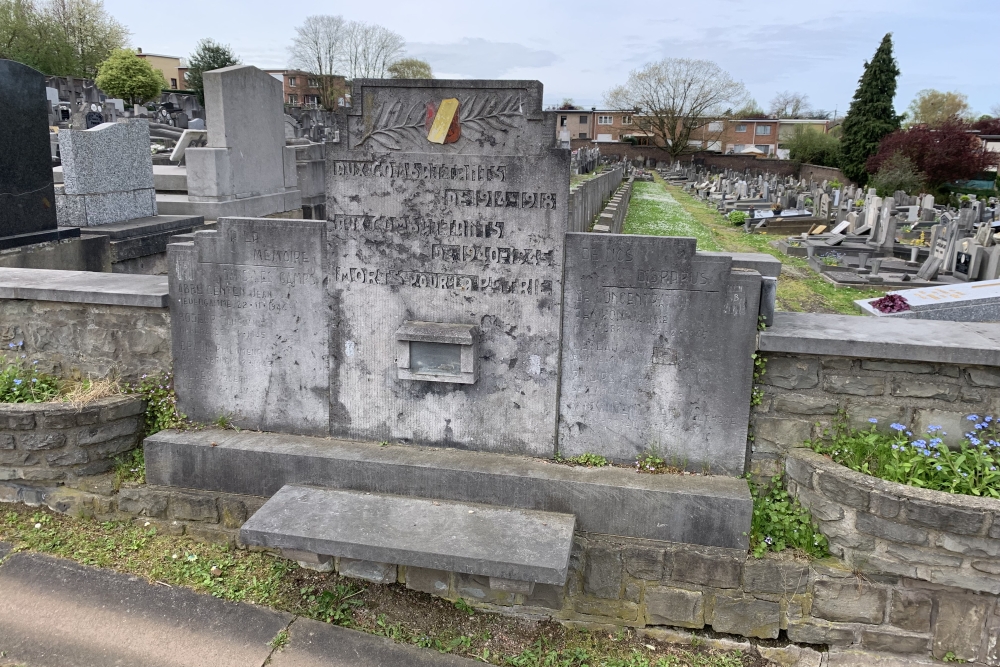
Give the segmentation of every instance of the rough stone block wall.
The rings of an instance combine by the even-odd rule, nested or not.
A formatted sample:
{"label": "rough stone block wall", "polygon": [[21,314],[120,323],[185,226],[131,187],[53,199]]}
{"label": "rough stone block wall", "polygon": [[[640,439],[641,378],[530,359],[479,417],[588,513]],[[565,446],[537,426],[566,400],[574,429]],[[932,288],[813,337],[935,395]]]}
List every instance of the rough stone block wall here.
{"label": "rough stone block wall", "polygon": [[891,423],[898,422],[909,426],[921,436],[929,425],[943,426],[945,441],[954,445],[969,429],[968,414],[998,414],[1000,410],[1000,369],[987,367],[768,353],[766,372],[759,383],[764,394],[761,404],[751,410],[751,425],[754,436],[751,458],[753,471],[764,476],[780,471],[781,460],[790,448],[801,446],[804,441],[821,435],[833,422],[839,412],[844,412],[851,427],[869,428],[868,418],[878,419],[878,428],[887,429]]}
{"label": "rough stone block wall", "polygon": [[115,457],[139,445],[145,401],[134,396],[121,396],[103,399],[78,407],[68,403],[18,404],[0,403],[0,480],[20,480],[43,483],[70,482],[82,477],[103,473],[114,467]]}
{"label": "rough stone block wall", "polygon": [[39,360],[42,371],[69,378],[105,378],[113,369],[124,379],[135,379],[144,374],[155,374],[171,368],[170,316],[168,308],[156,308],[13,299],[0,299],[0,350],[6,350],[9,344],[23,341],[23,347],[19,351],[28,361]]}

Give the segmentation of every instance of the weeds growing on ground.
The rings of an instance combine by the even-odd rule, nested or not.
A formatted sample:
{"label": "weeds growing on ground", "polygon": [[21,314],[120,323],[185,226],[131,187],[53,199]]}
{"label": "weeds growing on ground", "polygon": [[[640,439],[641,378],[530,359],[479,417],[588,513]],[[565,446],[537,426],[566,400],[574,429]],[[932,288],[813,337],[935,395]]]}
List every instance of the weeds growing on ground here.
{"label": "weeds growing on ground", "polygon": [[750,488],[753,499],[753,511],[750,536],[751,554],[756,558],[761,558],[766,552],[780,552],[786,549],[798,549],[813,557],[824,557],[829,554],[827,538],[820,533],[808,510],[801,505],[798,500],[790,495],[786,489],[781,476],[776,476],[766,485],[760,485],[750,482]]}
{"label": "weeds growing on ground", "polygon": [[138,384],[133,384],[126,388],[127,393],[140,395],[147,403],[144,421],[144,436],[148,436],[166,429],[185,427],[186,417],[177,410],[177,400],[173,384],[173,377],[169,372],[155,375],[143,375]]}

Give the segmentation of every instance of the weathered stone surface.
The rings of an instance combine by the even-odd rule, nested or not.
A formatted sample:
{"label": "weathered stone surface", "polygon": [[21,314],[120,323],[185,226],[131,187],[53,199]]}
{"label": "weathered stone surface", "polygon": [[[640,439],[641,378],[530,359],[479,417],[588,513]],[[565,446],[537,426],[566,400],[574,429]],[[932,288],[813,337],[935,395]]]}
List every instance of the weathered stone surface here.
{"label": "weathered stone surface", "polygon": [[248,517],[248,509],[243,501],[224,497],[219,499],[218,504],[221,522],[225,528],[234,529],[241,527]]}
{"label": "weathered stone surface", "polygon": [[909,522],[935,529],[963,535],[974,535],[979,533],[984,524],[985,514],[980,510],[955,508],[936,503],[912,499],[907,499],[906,504],[906,515]]}
{"label": "weathered stone surface", "polygon": [[904,398],[920,398],[953,401],[959,397],[960,389],[959,385],[935,382],[924,382],[907,379],[898,379],[892,382],[890,393],[894,396]]}
{"label": "weathered stone surface", "polygon": [[900,499],[878,492],[873,492],[870,497],[870,511],[880,517],[888,519],[893,519],[899,516],[903,504]]}
{"label": "weathered stone surface", "polygon": [[[397,574],[397,566],[392,564],[340,558],[338,571],[342,576],[362,579],[368,581],[379,584],[390,584],[396,582]],[[458,592],[461,596],[464,592],[460,588]]]}
{"label": "weathered stone surface", "polygon": [[786,447],[795,447],[800,446],[811,437],[813,424],[809,421],[772,417],[757,417],[754,421],[754,435],[756,440],[765,440]]}
{"label": "weathered stone surface", "polygon": [[784,412],[803,415],[835,415],[839,407],[837,401],[825,396],[812,396],[800,394],[780,394],[774,397],[773,408],[776,412]]}
{"label": "weathered stone surface", "polygon": [[808,565],[791,562],[783,562],[769,559],[755,560],[751,559],[746,562],[743,571],[743,589],[748,592],[791,594],[802,593],[806,591],[810,578]]}
{"label": "weathered stone surface", "polygon": [[66,436],[61,433],[38,432],[40,433],[28,433],[17,435],[17,448],[28,451],[47,450],[59,448],[66,444]]}
{"label": "weathered stone surface", "polygon": [[874,360],[861,360],[861,368],[865,370],[888,372],[899,372],[915,374],[929,374],[935,372],[935,367],[931,364],[897,362],[893,362]]}
{"label": "weathered stone surface", "polygon": [[809,509],[813,517],[823,522],[838,521],[843,519],[845,515],[843,507],[819,494],[800,489],[795,493],[802,504]]}
{"label": "weathered stone surface", "polygon": [[973,386],[982,387],[1000,387],[1000,372],[995,369],[979,367],[971,367],[966,369],[967,374],[969,381]]}
{"label": "weathered stone surface", "polygon": [[930,631],[932,607],[932,601],[928,595],[917,592],[894,590],[892,594],[889,623],[904,630],[920,633],[925,633]]}
{"label": "weathered stone surface", "polygon": [[168,503],[168,495],[151,492],[146,489],[121,489],[117,497],[117,503],[120,511],[130,514],[160,518],[165,517]]}
{"label": "weathered stone surface", "polygon": [[575,520],[572,515],[356,492],[300,486],[285,486],[244,524],[240,532],[241,541],[246,545],[299,550],[342,557],[532,582],[562,584],[566,581]]}
{"label": "weathered stone surface", "polygon": [[822,667],[824,654],[809,648],[792,644],[785,646],[770,647],[758,644],[757,649],[761,656],[780,667]]}
{"label": "weathered stone surface", "polygon": [[573,610],[578,614],[607,619],[613,619],[632,622],[638,620],[639,608],[635,603],[624,601],[596,599],[590,599],[582,597],[578,597],[573,600]]}
{"label": "weathered stone surface", "polygon": [[712,621],[713,631],[767,639],[777,638],[780,630],[779,623],[779,603],[771,602],[748,597],[740,598],[730,598],[726,596],[716,596]]}
{"label": "weathered stone surface", "polygon": [[170,496],[169,509],[171,518],[181,520],[202,521],[217,523],[219,519],[215,498],[202,495],[172,492]]}
{"label": "weathered stone surface", "polygon": [[860,532],[896,542],[918,545],[926,545],[929,541],[928,533],[924,530],[874,516],[866,512],[858,512],[855,525]]}
{"label": "weathered stone surface", "polygon": [[784,468],[785,472],[789,478],[808,489],[812,488],[812,480],[814,469],[811,465],[799,458],[792,456],[785,457]]}
{"label": "weathered stone surface", "polygon": [[834,475],[827,472],[819,472],[816,477],[818,489],[828,498],[842,504],[866,511],[869,505],[869,491],[848,483]]}
{"label": "weathered stone surface", "polygon": [[821,621],[809,620],[811,621],[795,622],[789,621],[787,632],[789,640],[800,643],[809,644],[827,644],[833,646],[844,646],[855,643],[857,635],[857,626],[828,623]]}
{"label": "weathered stone surface", "polygon": [[931,637],[925,635],[908,633],[884,626],[877,628],[862,628],[862,645],[866,648],[871,650],[907,654],[925,654],[928,648]]}
{"label": "weathered stone surface", "polygon": [[980,557],[1000,557],[1000,540],[942,534],[937,538],[937,546],[951,552]]}
{"label": "weathered stone surface", "polygon": [[542,607],[548,609],[562,609],[565,595],[565,587],[552,585],[536,583],[531,594],[525,597],[524,602],[524,606],[535,607]]}
{"label": "weathered stone surface", "polygon": [[193,419],[207,423],[228,415],[237,426],[261,430],[325,435],[329,432],[328,318],[324,291],[325,251],[322,221],[222,219],[215,231],[196,233],[194,242],[169,246],[172,343],[179,409]]}
{"label": "weathered stone surface", "polygon": [[[583,233],[567,235],[559,448],[570,456],[592,451],[614,460],[631,462],[649,447],[662,452],[665,459],[687,469],[737,475],[744,473],[746,454],[746,426],[748,420],[761,279],[756,272],[733,270],[729,257],[697,255],[693,238],[607,236]],[[611,322],[634,322],[640,326],[607,325]]]}
{"label": "weathered stone surface", "polygon": [[[528,582],[510,582],[511,586],[502,587],[497,585],[498,580],[494,578],[463,574],[454,574],[454,586],[456,595],[467,600],[506,606],[514,605],[516,593],[530,593],[526,588],[531,588],[535,585]],[[507,589],[519,587],[526,590],[516,591]]]}
{"label": "weathered stone surface", "polygon": [[663,575],[664,567],[664,552],[663,548],[643,547],[631,547],[624,550],[624,561],[627,572],[635,578],[658,581]]}
{"label": "weathered stone surface", "polygon": [[[557,425],[563,252],[568,210],[568,152],[556,149],[554,129],[542,114],[542,84],[524,81],[398,81],[355,80],[352,105],[339,143],[327,143],[327,203],[331,305],[330,354],[331,434],[340,437],[410,442],[551,457],[554,453]],[[478,379],[471,384],[403,378],[399,364],[410,363],[396,349],[413,347],[395,338],[404,321],[478,327]],[[456,143],[432,144],[423,132],[396,130],[395,123],[422,123],[428,104],[438,107],[443,99],[458,99],[461,134]],[[484,104],[489,107],[484,119],[471,116]]]}
{"label": "weathered stone surface", "polygon": [[883,394],[885,390],[885,380],[881,377],[848,376],[831,374],[824,377],[823,388],[827,392],[835,394],[844,394],[858,396],[878,396]]}
{"label": "weathered stone surface", "polygon": [[946,596],[939,597],[937,614],[933,630],[932,656],[941,660],[950,651],[958,660],[971,661],[979,658],[984,623],[988,609],[987,601],[975,596]]}
{"label": "weathered stone surface", "polygon": [[671,580],[708,586],[723,589],[739,588],[745,554],[731,550],[686,548],[674,553]]}
{"label": "weathered stone surface", "polygon": [[808,389],[819,385],[819,361],[812,359],[807,360],[799,357],[768,356],[767,371],[762,379],[761,383],[787,389]]}
{"label": "weathered stone surface", "polygon": [[818,581],[814,584],[814,597],[812,609],[813,616],[832,621],[878,624],[883,621],[886,605],[886,593],[884,589],[877,588],[858,579],[852,582]]}
{"label": "weathered stone surface", "polygon": [[746,480],[718,476],[637,475],[632,471],[609,467],[591,468],[564,466],[525,457],[399,445],[393,446],[275,434],[207,430],[158,433],[144,440],[147,479],[150,484],[217,491],[245,496],[270,497],[286,484],[310,484],[397,495],[500,505],[516,508],[556,511],[573,510],[579,531],[666,541],[727,547],[746,551],[752,504]]}
{"label": "weathered stone surface", "polygon": [[886,545],[886,553],[891,556],[897,558],[904,563],[908,563],[952,567],[960,567],[962,560],[960,557],[950,555],[931,549],[918,549],[890,543]]}
{"label": "weathered stone surface", "polygon": [[584,572],[584,592],[600,598],[613,599],[619,598],[621,594],[623,567],[621,549],[613,546],[595,546],[588,550],[586,556],[586,564]]}
{"label": "weathered stone surface", "polygon": [[662,587],[649,587],[645,593],[646,622],[651,625],[669,625],[690,628],[699,628],[704,627],[704,597],[702,592]]}

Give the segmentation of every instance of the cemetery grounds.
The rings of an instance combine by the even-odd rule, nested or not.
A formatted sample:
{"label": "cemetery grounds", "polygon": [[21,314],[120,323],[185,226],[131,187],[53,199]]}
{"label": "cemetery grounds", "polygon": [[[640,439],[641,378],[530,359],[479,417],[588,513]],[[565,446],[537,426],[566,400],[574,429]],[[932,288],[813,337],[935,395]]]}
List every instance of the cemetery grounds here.
{"label": "cemetery grounds", "polygon": [[776,310],[799,312],[830,313],[859,315],[854,299],[882,297],[881,291],[837,287],[813,272],[804,259],[785,255],[769,244],[776,239],[765,234],[746,234],[740,226],[732,225],[710,205],[700,202],[679,188],[668,184],[653,171],[655,182],[636,181],[623,231],[628,234],[686,236],[697,238],[697,249],[707,251],[750,252],[767,253],[782,261],[782,270],[778,282]]}

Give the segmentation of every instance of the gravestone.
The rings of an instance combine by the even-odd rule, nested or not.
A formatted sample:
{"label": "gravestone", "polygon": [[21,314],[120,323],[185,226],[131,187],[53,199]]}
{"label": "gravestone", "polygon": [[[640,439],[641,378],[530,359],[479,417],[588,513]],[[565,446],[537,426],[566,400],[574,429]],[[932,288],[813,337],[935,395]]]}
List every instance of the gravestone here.
{"label": "gravestone", "polygon": [[380,440],[393,440],[546,456],[555,455],[563,242],[567,221],[569,152],[555,147],[555,131],[542,112],[542,84],[522,81],[410,81],[366,80],[355,82],[353,100],[339,144],[327,144],[327,205],[332,329],[330,345],[331,433],[336,436]]}
{"label": "gravestone", "polygon": [[141,119],[130,119],[115,123],[104,123],[88,130],[64,130],[59,133],[60,150],[63,172],[63,184],[56,189],[56,201],[59,220],[64,225],[83,227],[109,224],[157,215],[148,121]]}
{"label": "gravestone", "polygon": [[57,224],[48,121],[48,103],[43,74],[29,67],[11,60],[0,60],[0,167],[0,250],[78,235],[78,230],[58,230]]}
{"label": "gravestone", "polygon": [[591,452],[619,462],[633,462],[644,450],[654,452],[669,463],[692,470],[739,475],[745,469],[746,443],[761,278],[758,272],[732,268],[730,257],[697,255],[695,239],[630,236],[602,236],[575,233],[567,235],[559,452],[568,457]]}
{"label": "gravestone", "polygon": [[237,425],[250,429],[318,435],[328,434],[327,307],[323,285],[325,246],[323,221],[267,219],[221,219],[216,230],[195,233],[193,241],[169,246],[169,282],[175,385],[181,411],[196,421],[211,422],[224,415]]}

